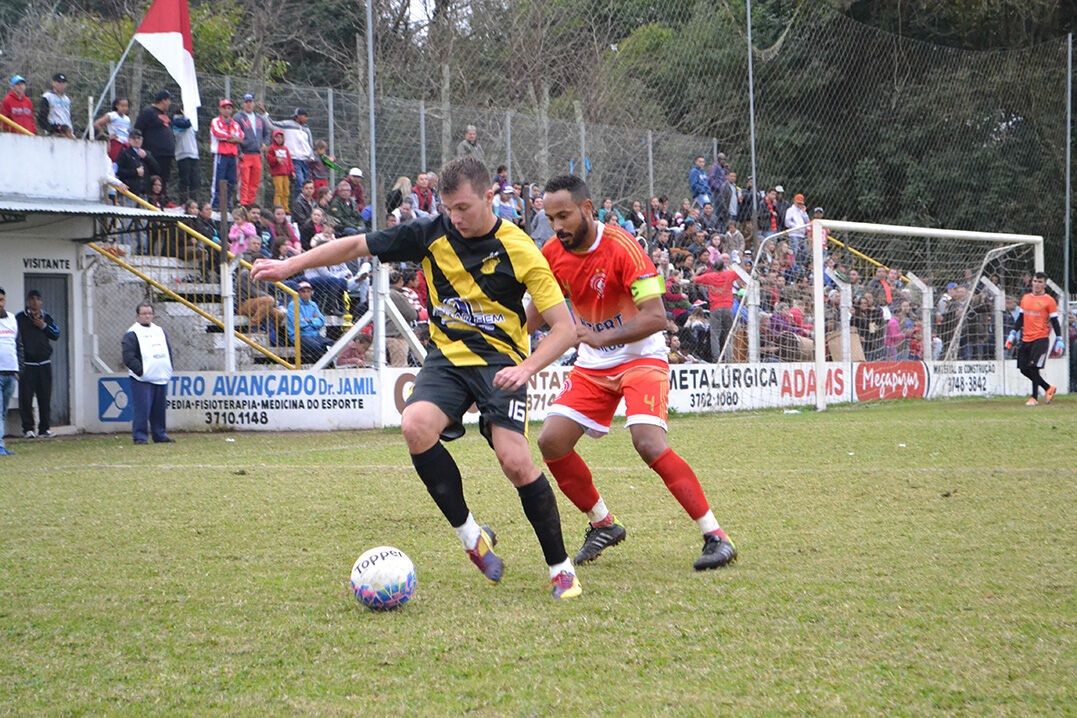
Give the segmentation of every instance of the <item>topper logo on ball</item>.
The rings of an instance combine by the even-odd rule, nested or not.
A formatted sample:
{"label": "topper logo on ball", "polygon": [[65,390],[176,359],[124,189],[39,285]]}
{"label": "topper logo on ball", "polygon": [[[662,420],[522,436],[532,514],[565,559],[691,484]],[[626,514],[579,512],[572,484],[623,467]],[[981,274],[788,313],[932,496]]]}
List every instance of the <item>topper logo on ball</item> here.
{"label": "topper logo on ball", "polygon": [[390,557],[396,557],[398,558],[405,557],[405,554],[397,549],[390,548],[369,556],[359,564],[359,569],[364,570],[369,567],[373,567],[378,561],[382,561]]}

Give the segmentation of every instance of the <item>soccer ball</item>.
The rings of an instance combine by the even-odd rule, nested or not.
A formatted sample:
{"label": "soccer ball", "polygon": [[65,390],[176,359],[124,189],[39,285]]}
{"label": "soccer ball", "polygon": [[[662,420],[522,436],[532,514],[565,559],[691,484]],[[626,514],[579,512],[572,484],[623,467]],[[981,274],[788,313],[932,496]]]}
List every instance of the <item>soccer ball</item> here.
{"label": "soccer ball", "polygon": [[407,555],[399,549],[389,546],[380,546],[364,552],[356,561],[351,572],[351,584],[357,601],[373,610],[388,610],[405,604],[413,595],[416,585],[416,575],[414,565]]}

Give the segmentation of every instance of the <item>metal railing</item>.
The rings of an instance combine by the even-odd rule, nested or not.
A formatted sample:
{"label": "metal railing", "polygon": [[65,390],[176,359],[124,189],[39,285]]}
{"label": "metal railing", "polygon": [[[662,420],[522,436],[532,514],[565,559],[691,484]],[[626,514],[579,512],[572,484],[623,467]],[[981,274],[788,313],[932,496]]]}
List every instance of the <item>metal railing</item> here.
{"label": "metal railing", "polygon": [[[114,263],[139,277],[174,301],[178,302],[211,322],[218,331],[225,331],[224,311],[232,311],[235,318],[233,334],[240,340],[273,362],[290,369],[301,369],[299,330],[299,302],[297,290],[285,283],[254,282],[248,279],[252,264],[225,249],[222,264],[222,245],[180,220],[168,227],[118,218],[113,230],[122,240],[105,247],[93,242],[89,246]],[[224,271],[235,272],[233,307],[226,307],[225,302],[232,299],[222,296],[220,273]],[[150,211],[164,211],[132,193],[115,185],[109,185],[121,196]],[[139,256],[138,267],[120,257],[129,253]],[[287,316],[281,305],[290,303],[292,308],[291,317]],[[293,356],[289,358],[275,347],[290,349]],[[211,313],[216,304],[220,304],[220,318]],[[287,337],[285,324],[290,322],[291,336]]]}
{"label": "metal railing", "polygon": [[7,117],[0,115],[0,120],[12,131],[27,135],[34,136],[34,133],[28,130]]}

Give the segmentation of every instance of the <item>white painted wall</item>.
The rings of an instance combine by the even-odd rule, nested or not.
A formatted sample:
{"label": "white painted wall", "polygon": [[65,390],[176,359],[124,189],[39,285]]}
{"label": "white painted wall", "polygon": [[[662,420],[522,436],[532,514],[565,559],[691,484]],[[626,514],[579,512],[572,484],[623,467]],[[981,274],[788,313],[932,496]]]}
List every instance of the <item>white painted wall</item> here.
{"label": "white painted wall", "polygon": [[107,147],[104,143],[53,137],[37,136],[33,137],[11,133],[0,133],[0,164],[4,169],[0,174],[0,196],[89,201],[98,201],[102,199],[101,181],[109,171],[111,164],[107,154]]}

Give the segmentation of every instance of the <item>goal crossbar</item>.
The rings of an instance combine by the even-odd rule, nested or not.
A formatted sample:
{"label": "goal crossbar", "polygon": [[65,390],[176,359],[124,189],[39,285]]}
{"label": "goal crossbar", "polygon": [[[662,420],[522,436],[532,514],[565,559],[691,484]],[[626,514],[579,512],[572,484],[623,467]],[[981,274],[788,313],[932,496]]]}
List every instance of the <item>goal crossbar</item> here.
{"label": "goal crossbar", "polygon": [[[1044,271],[1044,238],[1039,235],[988,232],[854,222],[822,219],[811,221],[811,238],[812,244],[814,323],[816,334],[814,345],[814,358],[816,377],[824,377],[826,368],[823,265],[824,261],[823,247],[825,239],[825,230],[903,237],[961,240],[996,244],[1027,245],[1032,247],[1034,256],[1033,262],[1035,271]],[[825,391],[816,391],[816,406],[818,410],[825,410],[827,402]],[[857,251],[861,256],[877,266],[885,266],[876,259]]]}
{"label": "goal crossbar", "polygon": [[959,230],[867,223],[823,219],[812,221],[824,228],[833,230],[902,236],[983,241],[995,243],[1006,242],[1015,242],[1029,244],[1043,244],[1043,236],[1011,233],[999,233]]}

